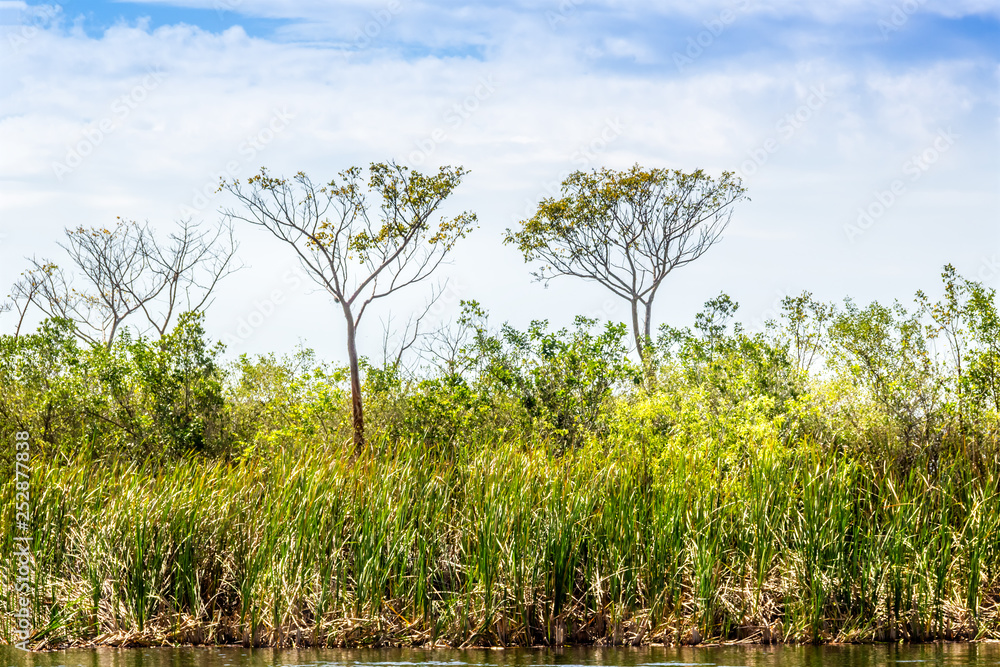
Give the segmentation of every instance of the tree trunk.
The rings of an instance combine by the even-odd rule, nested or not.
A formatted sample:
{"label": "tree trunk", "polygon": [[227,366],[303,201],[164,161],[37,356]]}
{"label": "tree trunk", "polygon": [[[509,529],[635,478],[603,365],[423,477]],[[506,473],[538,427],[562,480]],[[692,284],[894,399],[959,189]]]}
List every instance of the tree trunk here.
{"label": "tree trunk", "polygon": [[651,294],[649,300],[644,305],[645,310],[644,315],[644,341],[647,345],[651,344],[651,318],[652,296]]}
{"label": "tree trunk", "polygon": [[345,315],[347,322],[347,336],[351,383],[351,394],[353,425],[353,438],[355,453],[360,454],[363,450],[365,445],[364,434],[364,424],[360,374],[356,344],[356,327],[355,322],[348,309],[345,307]]}
{"label": "tree trunk", "polygon": [[28,305],[32,302],[30,300],[25,302],[24,309],[20,312],[18,321],[14,336],[15,341],[19,338],[21,329],[28,309]]}
{"label": "tree trunk", "polygon": [[112,350],[114,337],[115,337],[120,320],[116,319],[113,323],[105,346],[108,351]]}
{"label": "tree trunk", "polygon": [[643,344],[643,339],[640,327],[639,317],[638,302],[636,299],[631,302],[631,309],[633,333],[638,355],[641,361],[645,359],[645,348]]}
{"label": "tree trunk", "polygon": [[[633,331],[642,368],[647,383],[647,387],[651,387],[654,379],[653,364],[650,353],[651,331],[651,313],[652,297],[648,301],[642,302],[638,300],[632,302],[632,309]],[[639,304],[641,303],[643,308],[643,315],[640,329]]]}

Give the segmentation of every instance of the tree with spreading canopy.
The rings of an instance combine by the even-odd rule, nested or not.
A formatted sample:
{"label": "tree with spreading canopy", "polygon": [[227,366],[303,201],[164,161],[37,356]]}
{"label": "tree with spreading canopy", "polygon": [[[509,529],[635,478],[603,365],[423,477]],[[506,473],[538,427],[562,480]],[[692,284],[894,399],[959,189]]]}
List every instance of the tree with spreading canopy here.
{"label": "tree with spreading canopy", "polygon": [[302,171],[290,179],[272,177],[265,169],[242,184],[238,181],[223,182],[220,187],[235,196],[243,210],[227,212],[228,217],[263,227],[293,248],[304,269],[339,304],[345,321],[351,383],[353,439],[357,452],[364,447],[364,420],[356,333],[371,303],[430,277],[459,240],[468,234],[476,224],[475,213],[466,212],[431,223],[436,211],[460,183],[467,172],[464,168],[441,167],[436,174],[426,175],[392,163],[371,163],[366,183],[361,167],[349,168],[325,185],[317,185]]}
{"label": "tree with spreading canopy", "polygon": [[634,167],[621,171],[607,169],[574,172],[562,182],[561,198],[544,198],[533,217],[522,221],[517,231],[506,230],[505,243],[516,245],[527,262],[539,260],[544,263],[533,275],[545,283],[557,276],[572,276],[597,282],[630,304],[632,333],[639,357],[648,362],[647,350],[651,336],[653,302],[665,278],[672,270],[696,260],[718,241],[732,214],[732,206],[746,196],[740,178],[732,172],[725,172],[716,180],[700,169],[689,173],[678,170]]}

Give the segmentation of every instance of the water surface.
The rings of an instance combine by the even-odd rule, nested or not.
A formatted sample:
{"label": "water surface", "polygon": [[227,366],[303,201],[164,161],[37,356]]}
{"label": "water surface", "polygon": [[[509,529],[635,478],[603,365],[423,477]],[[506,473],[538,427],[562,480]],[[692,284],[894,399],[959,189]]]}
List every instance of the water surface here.
{"label": "water surface", "polygon": [[0,667],[360,667],[573,667],[777,667],[935,667],[939,666],[976,667],[1000,664],[1000,644],[935,644],[910,646],[776,646],[683,647],[528,649],[487,650],[355,649],[248,649],[236,647],[206,647],[74,650],[28,654],[9,647],[0,647]]}

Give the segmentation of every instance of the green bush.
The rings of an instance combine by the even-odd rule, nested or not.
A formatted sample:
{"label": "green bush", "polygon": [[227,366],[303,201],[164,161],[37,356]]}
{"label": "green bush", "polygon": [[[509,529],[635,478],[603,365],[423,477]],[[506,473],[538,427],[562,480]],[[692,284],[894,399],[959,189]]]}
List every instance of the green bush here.
{"label": "green bush", "polygon": [[172,331],[156,342],[124,330],[110,348],[98,344],[81,348],[68,320],[47,320],[34,335],[0,337],[0,372],[4,384],[0,400],[0,427],[3,431],[26,430],[43,444],[45,454],[53,458],[75,454],[80,448],[97,456],[105,454],[124,455],[139,459],[164,456],[170,458],[191,452],[215,454],[225,451],[227,438],[222,425],[224,374],[218,362],[221,346],[208,346],[199,314],[185,313]]}

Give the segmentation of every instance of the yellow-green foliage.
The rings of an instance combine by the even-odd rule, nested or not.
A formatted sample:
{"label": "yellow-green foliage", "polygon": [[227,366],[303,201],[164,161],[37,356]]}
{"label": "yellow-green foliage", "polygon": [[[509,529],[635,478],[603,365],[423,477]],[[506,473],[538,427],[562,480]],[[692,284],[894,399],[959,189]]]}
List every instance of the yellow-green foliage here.
{"label": "yellow-green foliage", "polygon": [[[37,641],[189,641],[346,644],[415,643],[531,644],[554,641],[557,627],[570,641],[681,640],[696,627],[704,637],[862,640],[997,635],[1000,625],[996,612],[1000,503],[995,472],[984,477],[959,463],[894,480],[893,471],[764,444],[745,460],[715,464],[702,450],[666,447],[652,457],[631,443],[591,444],[557,457],[517,441],[483,443],[454,452],[455,458],[430,455],[422,444],[379,442],[367,455],[354,459],[351,448],[277,447],[269,456],[236,463],[187,458],[165,467],[110,460],[97,467],[85,458],[36,469],[34,539],[37,568]],[[8,559],[0,571],[8,613],[13,569]],[[4,486],[2,522],[10,526],[14,503],[10,486]]]}
{"label": "yellow-green foliage", "polygon": [[[662,328],[646,369],[629,361],[625,327],[579,318],[573,328],[553,331],[540,320],[525,330],[489,328],[479,304],[465,304],[464,335],[438,367],[415,375],[367,364],[365,389],[371,439],[362,453],[351,442],[346,370],[319,363],[307,350],[284,359],[271,355],[223,364],[193,315],[160,342],[123,335],[110,350],[76,344],[70,323],[53,321],[27,337],[0,336],[0,435],[12,442],[16,430],[31,433],[33,533],[37,578],[34,602],[38,644],[202,641],[278,644],[527,644],[559,642],[685,641],[693,635],[730,639],[840,641],[1000,636],[1000,512],[996,340],[994,293],[950,277],[963,300],[918,308],[821,308],[806,295],[788,301],[784,319],[755,335],[728,321],[736,306],[725,296],[710,302],[693,329]],[[931,350],[943,308],[965,323],[962,370]],[[0,547],[11,553],[15,502],[11,451],[3,450],[4,482],[0,490]],[[10,620],[15,559],[0,559],[3,617]]]}

